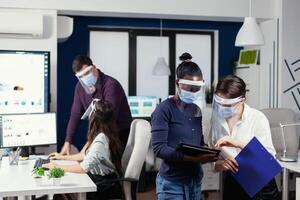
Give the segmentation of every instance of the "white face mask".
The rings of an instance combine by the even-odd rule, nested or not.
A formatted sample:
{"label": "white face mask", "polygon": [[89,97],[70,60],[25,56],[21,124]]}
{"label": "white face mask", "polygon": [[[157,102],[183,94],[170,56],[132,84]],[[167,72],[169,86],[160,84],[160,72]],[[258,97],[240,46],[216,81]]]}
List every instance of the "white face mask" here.
{"label": "white face mask", "polygon": [[81,78],[82,82],[88,87],[91,87],[95,85],[97,81],[97,77],[94,75],[92,71],[90,73],[85,76]]}
{"label": "white face mask", "polygon": [[216,111],[218,115],[222,118],[229,118],[234,116],[237,112],[235,108],[233,107],[228,107],[222,106],[218,104],[216,104]]}
{"label": "white face mask", "polygon": [[184,102],[188,104],[195,102],[195,101],[203,99],[203,92],[200,90],[196,92],[191,92],[181,89],[179,95],[180,99]]}

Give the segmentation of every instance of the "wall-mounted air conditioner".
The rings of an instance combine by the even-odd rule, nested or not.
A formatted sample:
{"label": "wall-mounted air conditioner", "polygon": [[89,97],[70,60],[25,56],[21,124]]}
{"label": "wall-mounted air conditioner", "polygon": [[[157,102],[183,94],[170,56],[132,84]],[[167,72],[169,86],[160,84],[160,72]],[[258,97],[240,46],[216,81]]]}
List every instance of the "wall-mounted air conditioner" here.
{"label": "wall-mounted air conditioner", "polygon": [[18,12],[0,12],[0,37],[17,38],[41,38],[43,35],[43,15],[41,14],[36,13]]}
{"label": "wall-mounted air conditioner", "polygon": [[73,25],[74,21],[72,17],[64,16],[58,16],[57,19],[57,34],[58,42],[63,42],[67,40],[72,34],[73,30]]}

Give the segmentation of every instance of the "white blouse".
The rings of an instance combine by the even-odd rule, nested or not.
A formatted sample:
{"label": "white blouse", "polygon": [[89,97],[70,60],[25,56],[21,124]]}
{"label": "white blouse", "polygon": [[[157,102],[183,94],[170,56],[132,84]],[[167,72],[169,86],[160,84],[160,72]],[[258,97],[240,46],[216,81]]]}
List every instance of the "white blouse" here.
{"label": "white blouse", "polygon": [[[216,113],[213,113],[211,123],[211,127],[210,134],[208,138],[208,142],[210,146],[215,145],[220,138],[224,136],[229,136],[234,139],[246,144],[255,136],[262,144],[266,148],[269,153],[275,156],[276,152],[272,142],[272,140],[269,122],[263,113],[257,110],[250,107],[246,104],[244,104],[244,108],[241,120],[236,123],[233,128],[231,134],[228,125],[224,118],[220,118]],[[221,154],[225,157],[229,156],[236,157],[241,150],[242,149],[231,147],[221,147]]]}

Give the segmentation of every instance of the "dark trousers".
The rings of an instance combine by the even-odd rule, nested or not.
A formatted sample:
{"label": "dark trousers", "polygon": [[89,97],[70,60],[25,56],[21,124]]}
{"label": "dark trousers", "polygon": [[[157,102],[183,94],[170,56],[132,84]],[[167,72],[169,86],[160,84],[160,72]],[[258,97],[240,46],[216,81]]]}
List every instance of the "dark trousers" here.
{"label": "dark trousers", "polygon": [[100,200],[113,199],[118,199],[122,198],[123,193],[122,192],[122,187],[120,182],[118,181],[112,181],[117,179],[119,179],[118,178],[117,174],[110,174],[105,176],[97,175],[93,175],[89,173],[88,174],[89,176],[97,186],[97,192],[88,192],[87,195],[87,200],[97,200],[102,199]]}
{"label": "dark trousers", "polygon": [[276,184],[275,179],[273,179],[260,191],[252,198],[250,198],[244,190],[234,178],[228,173],[226,173],[225,176],[224,187],[223,200],[280,200],[280,197],[278,189]]}

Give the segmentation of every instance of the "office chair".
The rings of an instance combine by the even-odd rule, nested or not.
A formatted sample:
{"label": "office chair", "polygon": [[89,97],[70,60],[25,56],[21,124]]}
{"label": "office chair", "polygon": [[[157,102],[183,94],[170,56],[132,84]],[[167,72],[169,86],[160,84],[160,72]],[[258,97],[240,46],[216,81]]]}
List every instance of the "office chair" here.
{"label": "office chair", "polygon": [[[280,157],[284,149],[283,140],[280,125],[280,123],[284,124],[291,123],[295,123],[296,121],[296,115],[294,111],[290,109],[286,108],[270,108],[266,109],[261,110],[265,115],[269,121],[270,125],[273,144],[275,148],[276,152],[276,157]],[[287,127],[285,128],[284,137],[286,145],[287,151],[287,156],[293,157],[298,156],[299,144],[299,136],[297,132],[297,127],[293,126],[295,127]]]}
{"label": "office chair", "polygon": [[131,125],[130,132],[125,150],[122,157],[122,166],[125,172],[124,177],[123,186],[125,198],[127,200],[136,200],[136,194],[137,186],[140,174],[147,154],[150,141],[151,137],[151,127],[149,122],[145,120],[141,119],[135,119]]}
{"label": "office chair", "polygon": [[[130,132],[125,150],[122,157],[122,165],[124,172],[124,177],[120,177],[116,179],[106,181],[106,183],[113,182],[119,182],[123,187],[123,198],[127,200],[136,200],[136,196],[137,186],[139,178],[146,156],[148,149],[151,136],[151,127],[149,122],[145,120],[141,119],[135,119],[131,124]],[[102,182],[96,183],[94,184],[101,186]]]}

